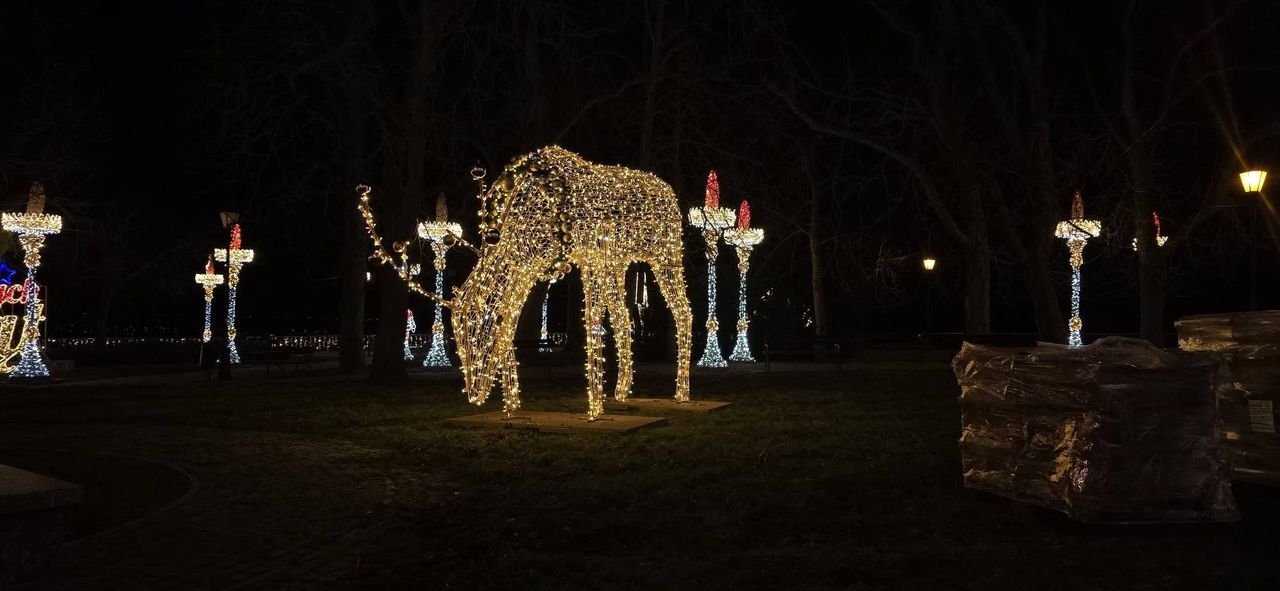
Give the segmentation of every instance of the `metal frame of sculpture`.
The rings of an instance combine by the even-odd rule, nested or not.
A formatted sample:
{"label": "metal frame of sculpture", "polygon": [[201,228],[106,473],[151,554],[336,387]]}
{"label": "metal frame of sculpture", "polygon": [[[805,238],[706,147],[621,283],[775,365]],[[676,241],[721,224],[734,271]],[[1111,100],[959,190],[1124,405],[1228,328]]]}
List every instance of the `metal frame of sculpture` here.
{"label": "metal frame of sculpture", "polygon": [[678,351],[675,399],[688,401],[692,318],[683,277],[680,208],[672,187],[653,174],[617,166],[595,164],[555,145],[515,158],[489,188],[484,185],[482,169],[472,175],[480,185],[480,248],[469,246],[459,237],[450,235],[450,240],[473,249],[479,256],[478,264],[449,301],[421,287],[408,271],[408,243],[393,243],[394,255],[385,249],[370,208],[369,187],[361,185],[359,207],[374,245],[373,259],[393,267],[412,291],[449,307],[467,398],[474,404],[484,404],[495,384],[502,386],[506,416],[513,416],[520,405],[514,338],[520,312],[535,283],[561,279],[575,267],[581,272],[584,294],[588,420],[597,420],[604,411],[604,320],[609,318],[618,352],[618,377],[613,396],[626,401],[632,385],[631,322],[625,299],[626,269],[634,262],[649,264],[675,318]]}

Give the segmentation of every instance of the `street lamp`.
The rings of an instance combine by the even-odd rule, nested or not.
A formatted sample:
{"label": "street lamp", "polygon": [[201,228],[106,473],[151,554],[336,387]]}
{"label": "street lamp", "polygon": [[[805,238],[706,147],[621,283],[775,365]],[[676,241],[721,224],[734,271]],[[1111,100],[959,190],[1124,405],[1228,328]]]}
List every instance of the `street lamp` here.
{"label": "street lamp", "polygon": [[1248,170],[1239,174],[1244,192],[1255,193],[1261,192],[1268,172],[1261,170]]}
{"label": "street lamp", "polygon": [[936,259],[930,257],[926,257],[922,259],[922,264],[924,271],[928,272],[932,272],[935,268],[937,263]]}

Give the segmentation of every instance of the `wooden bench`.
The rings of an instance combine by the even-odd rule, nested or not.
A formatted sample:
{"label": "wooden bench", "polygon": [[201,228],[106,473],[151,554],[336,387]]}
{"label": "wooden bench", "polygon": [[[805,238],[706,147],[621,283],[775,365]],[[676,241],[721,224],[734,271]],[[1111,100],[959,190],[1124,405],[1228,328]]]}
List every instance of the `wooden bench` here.
{"label": "wooden bench", "polygon": [[842,362],[841,345],[838,339],[822,337],[812,337],[810,338],[775,339],[765,338],[762,349],[766,372],[771,370],[771,362],[774,356],[807,357],[813,361],[832,361],[837,371],[842,371]]}
{"label": "wooden bench", "polygon": [[548,376],[551,376],[551,367],[571,365],[577,360],[577,356],[568,350],[567,341],[552,339],[516,339],[514,343],[518,362],[524,367],[544,367]]}

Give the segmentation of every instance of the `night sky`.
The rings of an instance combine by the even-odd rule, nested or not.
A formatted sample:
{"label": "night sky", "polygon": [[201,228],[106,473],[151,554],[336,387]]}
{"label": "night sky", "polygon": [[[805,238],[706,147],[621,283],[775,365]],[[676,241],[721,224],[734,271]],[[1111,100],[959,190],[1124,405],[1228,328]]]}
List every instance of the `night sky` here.
{"label": "night sky", "polygon": [[[106,310],[110,335],[198,335],[202,294],[190,277],[202,269],[207,251],[227,241],[216,214],[223,209],[242,212],[245,244],[258,254],[242,275],[241,334],[337,331],[341,224],[357,198],[341,167],[348,150],[338,124],[351,108],[368,114],[365,183],[386,185],[387,121],[408,74],[410,28],[397,5],[372,5],[369,31],[352,37],[348,2],[166,2],[6,3],[0,10],[0,138],[0,181],[7,210],[19,208],[31,181],[42,181],[66,230],[50,240],[42,272],[48,287],[51,336],[89,335]],[[771,2],[668,3],[660,15],[644,7],[565,3],[480,2],[454,4],[430,75],[426,191],[414,206],[424,218],[444,191],[455,220],[474,228],[476,203],[468,171],[477,161],[494,174],[511,158],[555,141],[593,160],[653,170],[674,186],[686,207],[700,202],[707,169],[718,169],[726,206],[750,198],[755,222],[769,233],[753,261],[752,305],[779,334],[801,331],[810,299],[806,161],[826,197],[833,333],[958,331],[962,306],[957,247],[927,207],[912,179],[884,155],[809,129],[781,95],[821,121],[862,130],[922,160],[945,190],[965,175],[934,165],[939,143],[926,123],[908,113],[923,97],[909,41],[865,2],[830,8],[776,6]],[[1179,100],[1162,128],[1156,162],[1164,230],[1177,233],[1211,193],[1216,213],[1197,226],[1172,259],[1167,321],[1186,314],[1248,309],[1251,248],[1257,248],[1260,306],[1280,307],[1277,249],[1258,199],[1239,191],[1237,155],[1266,168],[1280,165],[1276,99],[1280,84],[1280,2],[1140,3],[1133,22],[1143,108],[1150,108],[1167,78],[1162,68],[1217,14],[1229,12],[1209,41],[1196,42],[1173,86]],[[1137,323],[1133,221],[1122,151],[1107,138],[1117,107],[1123,6],[1050,3],[1045,85],[1051,92],[1056,192],[1064,218],[1076,188],[1109,232],[1086,251],[1084,312],[1088,331],[1133,333]],[[1018,200],[1012,152],[988,131],[980,63],[959,55],[947,80],[973,142],[972,157]],[[1022,278],[993,215],[992,325],[997,332],[1034,331]],[[949,12],[966,13],[965,2],[886,2],[905,23],[944,48],[947,41],[929,30]],[[1031,29],[1034,2],[991,3],[1020,28]],[[701,249],[686,235],[691,294],[702,293]],[[1066,251],[1055,246],[1055,279],[1065,309],[1067,289]],[[655,115],[647,152],[642,142],[649,79]],[[918,260],[927,251],[941,260],[936,276],[923,276]],[[462,281],[470,259],[455,252],[450,282]],[[10,236],[2,258],[17,267],[21,258]],[[662,32],[657,71],[651,53],[655,25]],[[362,93],[361,106],[349,106],[339,88]],[[731,277],[733,261],[725,256],[720,277]],[[372,290],[366,317],[378,314]],[[1007,43],[995,34],[974,43]]]}

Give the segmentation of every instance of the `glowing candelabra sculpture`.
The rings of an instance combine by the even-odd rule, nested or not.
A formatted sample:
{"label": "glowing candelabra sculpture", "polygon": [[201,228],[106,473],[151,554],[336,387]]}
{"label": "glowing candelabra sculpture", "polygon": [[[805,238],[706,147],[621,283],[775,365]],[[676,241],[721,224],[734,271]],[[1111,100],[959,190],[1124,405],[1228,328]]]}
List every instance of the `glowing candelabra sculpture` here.
{"label": "glowing candelabra sculpture", "polygon": [[[1161,223],[1157,213],[1152,212],[1155,234],[1155,239],[1157,247],[1162,247],[1168,242],[1168,237],[1163,235],[1161,229]],[[1138,238],[1134,237],[1132,244],[1133,249],[1136,253],[1138,250]]]}
{"label": "glowing candelabra sculpture", "polygon": [[[437,199],[435,220],[420,222],[417,229],[420,238],[429,241],[433,253],[435,274],[435,293],[444,298],[444,281],[446,265],[446,253],[451,245],[447,240],[450,236],[456,238],[461,236],[463,230],[459,224],[447,222],[448,214],[444,196],[442,193]],[[423,367],[450,367],[451,363],[446,350],[443,316],[444,306],[437,300],[434,310],[434,320],[432,326],[432,338],[430,348],[423,361]]]}
{"label": "glowing candelabra sculpture", "polygon": [[240,224],[236,223],[231,228],[230,249],[214,249],[214,260],[227,263],[227,275],[228,295],[226,324],[227,336],[227,353],[231,364],[240,363],[240,358],[236,344],[237,295],[239,278],[242,266],[254,260],[254,250],[241,248],[242,240]]}
{"label": "glowing candelabra sculpture", "polygon": [[26,212],[5,212],[0,217],[0,225],[3,229],[17,234],[24,254],[24,263],[27,268],[27,276],[22,289],[26,295],[25,300],[23,336],[24,340],[18,364],[10,375],[10,379],[36,379],[48,377],[50,372],[44,361],[39,342],[39,324],[42,306],[39,302],[39,287],[36,277],[41,262],[40,253],[44,245],[45,236],[58,234],[62,227],[62,220],[60,216],[43,212],[46,199],[42,185],[38,182],[33,184],[28,195]]}
{"label": "glowing candelabra sculpture", "polygon": [[614,397],[625,401],[632,385],[631,329],[624,288],[627,267],[635,261],[650,265],[672,312],[677,333],[678,359],[675,399],[683,402],[689,400],[689,356],[692,322],[683,280],[680,207],[672,188],[653,174],[622,167],[594,164],[567,150],[552,145],[514,159],[490,187],[485,187],[483,170],[473,175],[480,184],[481,208],[479,230],[484,239],[479,248],[466,245],[478,254],[476,266],[450,301],[425,290],[407,273],[407,253],[396,243],[394,256],[382,245],[369,202],[369,187],[361,187],[359,207],[374,246],[373,258],[394,268],[412,291],[449,306],[468,401],[482,405],[496,384],[503,390],[504,412],[511,418],[520,405],[514,338],[520,313],[535,283],[560,280],[576,266],[583,277],[588,420],[597,420],[604,411],[602,320],[609,314],[619,357]]}
{"label": "glowing candelabra sculpture", "polygon": [[718,257],[718,243],[724,230],[735,225],[735,213],[733,209],[719,207],[719,186],[716,174],[713,169],[708,176],[705,195],[704,207],[694,207],[689,210],[688,217],[690,224],[700,229],[706,245],[706,254],[708,270],[708,299],[706,328],[707,336],[703,353],[696,365],[703,367],[726,367],[727,363],[721,352],[718,340],[719,323],[716,317],[716,261]]}
{"label": "glowing candelabra sculpture", "polygon": [[195,275],[195,282],[203,286],[204,294],[204,319],[202,335],[202,342],[207,343],[212,339],[212,305],[215,287],[224,283],[223,275],[215,273],[213,257],[209,256],[204,273]]}
{"label": "glowing candelabra sculpture", "polygon": [[735,247],[738,260],[738,269],[740,277],[738,296],[737,336],[735,345],[729,361],[748,362],[755,362],[751,354],[748,338],[749,319],[747,313],[747,276],[749,268],[749,257],[754,247],[763,241],[764,233],[762,229],[749,227],[750,221],[750,211],[748,203],[744,199],[739,208],[736,227],[726,230],[724,234],[725,242]]}
{"label": "glowing candelabra sculpture", "polygon": [[1070,253],[1070,262],[1072,269],[1071,317],[1068,324],[1069,332],[1068,344],[1072,347],[1078,347],[1082,345],[1081,332],[1083,325],[1080,315],[1081,271],[1084,247],[1089,239],[1099,236],[1101,231],[1101,221],[1085,219],[1082,199],[1078,190],[1074,195],[1071,218],[1058,223],[1055,233],[1055,237],[1066,240]]}
{"label": "glowing candelabra sculpture", "polygon": [[407,310],[407,316],[405,336],[403,348],[404,359],[407,361],[412,360],[414,356],[411,347],[410,337],[417,329],[412,310]]}

